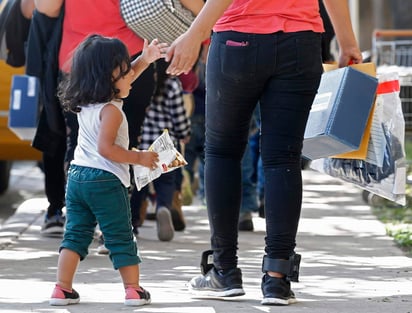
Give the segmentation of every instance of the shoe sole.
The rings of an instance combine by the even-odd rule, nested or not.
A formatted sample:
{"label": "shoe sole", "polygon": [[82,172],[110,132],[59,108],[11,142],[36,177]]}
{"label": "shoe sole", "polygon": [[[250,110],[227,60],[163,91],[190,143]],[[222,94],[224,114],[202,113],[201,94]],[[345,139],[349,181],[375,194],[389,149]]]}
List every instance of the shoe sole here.
{"label": "shoe sole", "polygon": [[46,234],[63,234],[64,232],[64,228],[61,226],[52,226],[48,228],[46,228],[41,230],[41,233]]}
{"label": "shoe sole", "polygon": [[254,225],[252,220],[246,220],[239,222],[238,226],[238,230],[241,231],[246,231],[253,232],[254,230]]}
{"label": "shoe sole", "polygon": [[297,302],[296,298],[285,299],[275,298],[264,298],[261,302],[262,305],[287,305],[297,303]]}
{"label": "shoe sole", "polygon": [[141,306],[152,303],[150,299],[127,299],[124,301],[124,305],[129,306]]}
{"label": "shoe sole", "polygon": [[80,299],[67,299],[53,298],[49,300],[49,304],[53,306],[63,306],[72,304],[76,304],[79,303]]}
{"label": "shoe sole", "polygon": [[193,287],[189,286],[189,291],[193,296],[200,297],[213,297],[217,298],[226,297],[232,297],[241,296],[245,295],[243,288],[238,288],[227,290],[221,291],[198,289],[193,289]]}
{"label": "shoe sole", "polygon": [[162,207],[160,208],[159,208],[156,214],[158,239],[161,241],[170,241],[173,239],[174,235],[174,230],[172,222],[172,218],[170,212],[167,208]]}
{"label": "shoe sole", "polygon": [[64,231],[60,230],[57,228],[53,229],[41,230],[41,235],[45,237],[60,238],[64,235]]}
{"label": "shoe sole", "polygon": [[184,220],[179,213],[177,209],[172,208],[171,210],[171,214],[173,226],[175,231],[182,231],[185,229],[186,225]]}
{"label": "shoe sole", "polygon": [[98,247],[97,250],[97,254],[103,255],[107,255],[109,254],[109,250],[108,249],[104,247],[105,248]]}

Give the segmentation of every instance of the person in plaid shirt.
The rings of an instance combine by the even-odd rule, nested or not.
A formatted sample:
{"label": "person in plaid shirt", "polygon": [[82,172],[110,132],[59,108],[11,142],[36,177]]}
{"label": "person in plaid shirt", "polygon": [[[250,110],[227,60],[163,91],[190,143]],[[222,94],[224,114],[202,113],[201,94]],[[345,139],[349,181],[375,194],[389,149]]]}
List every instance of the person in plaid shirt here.
{"label": "person in plaid shirt", "polygon": [[[178,150],[181,143],[187,143],[190,139],[190,121],[186,113],[183,98],[183,87],[178,77],[173,76],[166,74],[165,70],[167,65],[164,61],[156,62],[156,69],[157,83],[156,90],[150,105],[147,110],[142,130],[141,142],[138,149],[147,150],[154,140],[162,134],[164,129],[168,129],[169,134]],[[181,208],[172,207],[173,197],[180,192],[182,180],[182,168],[163,174],[152,183],[156,192],[156,210],[157,232],[159,240],[164,241],[169,241],[173,239],[174,231],[182,231],[185,227],[185,222]],[[133,190],[131,202],[132,204],[132,221],[134,234],[138,234],[138,229],[141,205],[148,193],[148,188],[147,186],[140,191]]]}

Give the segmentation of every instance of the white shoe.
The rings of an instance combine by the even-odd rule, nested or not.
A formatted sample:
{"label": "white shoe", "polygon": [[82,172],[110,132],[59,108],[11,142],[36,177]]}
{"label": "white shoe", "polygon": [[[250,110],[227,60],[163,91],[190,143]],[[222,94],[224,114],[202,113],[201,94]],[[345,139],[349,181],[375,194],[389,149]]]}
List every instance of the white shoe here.
{"label": "white shoe", "polygon": [[105,255],[109,254],[109,250],[106,247],[104,243],[104,239],[102,234],[99,238],[99,245],[97,249],[97,253],[103,255]]}
{"label": "white shoe", "polygon": [[157,231],[158,237],[160,241],[170,241],[173,239],[174,233],[174,228],[173,226],[171,214],[169,210],[165,207],[159,207],[156,213]]}
{"label": "white shoe", "polygon": [[60,237],[64,234],[65,218],[64,216],[60,215],[55,215],[53,216],[48,218],[46,217],[44,222],[41,228],[41,234],[44,236],[49,236],[53,237],[56,236]]}

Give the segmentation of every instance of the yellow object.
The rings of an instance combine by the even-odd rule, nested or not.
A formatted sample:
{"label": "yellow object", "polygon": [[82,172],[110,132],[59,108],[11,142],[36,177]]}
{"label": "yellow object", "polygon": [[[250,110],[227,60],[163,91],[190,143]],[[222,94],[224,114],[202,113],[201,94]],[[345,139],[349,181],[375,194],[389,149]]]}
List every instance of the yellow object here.
{"label": "yellow object", "polygon": [[41,160],[41,152],[31,147],[31,142],[20,140],[8,127],[8,120],[10,96],[11,79],[14,74],[24,74],[24,67],[14,68],[6,64],[4,60],[0,60],[0,160]]}
{"label": "yellow object", "polygon": [[[352,159],[365,160],[367,155],[370,136],[372,124],[373,116],[375,105],[374,104],[369,115],[366,127],[358,150],[353,151],[333,156],[331,158],[339,158]],[[359,64],[355,64],[349,65],[353,68],[371,76],[376,77],[376,67],[374,63],[363,63]],[[339,66],[335,63],[333,64],[324,64],[323,67],[325,71],[335,70]]]}

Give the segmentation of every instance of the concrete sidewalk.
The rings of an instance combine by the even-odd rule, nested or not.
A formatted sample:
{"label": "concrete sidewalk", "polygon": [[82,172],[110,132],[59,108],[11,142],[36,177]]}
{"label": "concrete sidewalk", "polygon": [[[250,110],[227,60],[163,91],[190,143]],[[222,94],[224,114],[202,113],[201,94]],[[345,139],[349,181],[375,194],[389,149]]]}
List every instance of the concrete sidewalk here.
{"label": "concrete sidewalk", "polygon": [[241,232],[239,238],[239,264],[243,272],[245,296],[224,300],[193,299],[187,291],[186,285],[190,278],[199,273],[200,253],[209,247],[209,230],[205,207],[200,205],[186,206],[184,210],[188,226],[184,232],[177,232],[172,242],[161,242],[157,240],[155,222],[146,220],[140,232],[138,241],[143,259],[141,267],[141,284],[152,293],[152,305],[130,308],[123,305],[124,294],[119,274],[113,270],[108,257],[96,254],[97,242],[92,245],[87,259],[80,265],[74,286],[81,296],[80,304],[64,307],[52,307],[47,304],[54,284],[60,238],[47,238],[40,236],[40,228],[47,203],[44,198],[27,200],[5,224],[0,231],[0,239],[5,243],[0,251],[0,312],[150,312],[169,313],[286,312],[301,313],[371,312],[412,313],[412,259],[405,256],[385,233],[384,227],[371,213],[369,207],[362,202],[360,189],[308,169],[304,173],[304,197],[302,215],[299,230],[297,252],[302,254],[300,282],[292,285],[299,302],[288,307],[272,307],[260,305],[261,296],[260,283],[262,274],[260,270],[263,253],[264,219],[254,217],[255,229],[253,233]]}

